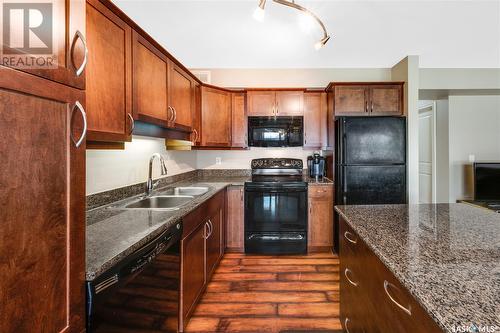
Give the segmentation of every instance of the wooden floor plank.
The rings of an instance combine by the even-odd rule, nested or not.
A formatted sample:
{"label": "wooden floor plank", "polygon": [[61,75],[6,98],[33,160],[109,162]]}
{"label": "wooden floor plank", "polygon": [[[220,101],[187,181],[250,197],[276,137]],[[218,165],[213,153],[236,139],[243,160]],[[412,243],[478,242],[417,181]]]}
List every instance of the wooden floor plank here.
{"label": "wooden floor plank", "polygon": [[253,332],[274,333],[285,332],[332,331],[341,329],[339,318],[339,266],[338,257],[330,253],[321,253],[304,256],[275,256],[247,255],[239,253],[226,254],[215,272],[205,294],[202,297],[185,332],[189,333],[194,332]]}
{"label": "wooden floor plank", "polygon": [[339,275],[337,272],[315,273],[307,273],[299,272],[297,273],[278,273],[277,279],[280,281],[339,281]]}
{"label": "wooden floor plank", "polygon": [[221,272],[217,271],[212,277],[212,281],[260,281],[273,280],[277,280],[277,273],[263,273],[245,272],[229,273]]}
{"label": "wooden floor plank", "polygon": [[293,304],[289,303],[283,304],[278,304],[278,315],[284,317],[302,317],[313,318],[317,317],[338,318],[339,316],[339,303],[326,302],[324,303],[297,303]]}
{"label": "wooden floor plank", "polygon": [[288,291],[292,292],[315,291],[332,291],[339,290],[339,284],[330,282],[304,281],[275,281],[242,281],[238,282],[234,282],[231,290],[236,291],[247,291],[251,292],[256,291]]}
{"label": "wooden floor plank", "polygon": [[233,317],[252,316],[277,316],[277,304],[265,304],[249,303],[224,303],[218,304],[204,303],[200,303],[197,307],[195,311],[194,316],[214,317],[228,317],[235,316]]}
{"label": "wooden floor plank", "polygon": [[340,321],[336,318],[281,318],[222,318],[219,327],[219,332],[280,332],[284,330],[331,330],[340,329],[341,327]]}

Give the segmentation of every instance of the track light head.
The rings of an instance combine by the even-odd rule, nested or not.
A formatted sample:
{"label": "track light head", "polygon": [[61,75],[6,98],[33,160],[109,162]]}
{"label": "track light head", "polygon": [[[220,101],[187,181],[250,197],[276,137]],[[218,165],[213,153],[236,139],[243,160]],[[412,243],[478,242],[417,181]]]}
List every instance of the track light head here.
{"label": "track light head", "polygon": [[265,8],[266,0],[260,0],[259,3],[258,7],[255,10],[253,14],[254,19],[258,20],[259,21],[263,21],[263,20],[265,16]]}

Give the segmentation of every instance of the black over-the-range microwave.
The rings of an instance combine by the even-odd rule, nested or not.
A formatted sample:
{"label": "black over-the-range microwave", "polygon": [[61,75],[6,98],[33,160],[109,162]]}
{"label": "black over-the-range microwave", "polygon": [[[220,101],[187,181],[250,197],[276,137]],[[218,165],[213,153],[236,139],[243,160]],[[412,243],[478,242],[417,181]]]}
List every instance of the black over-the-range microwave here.
{"label": "black over-the-range microwave", "polygon": [[303,145],[303,117],[299,116],[293,117],[284,116],[280,117],[248,117],[248,134],[249,146],[258,147],[297,147]]}

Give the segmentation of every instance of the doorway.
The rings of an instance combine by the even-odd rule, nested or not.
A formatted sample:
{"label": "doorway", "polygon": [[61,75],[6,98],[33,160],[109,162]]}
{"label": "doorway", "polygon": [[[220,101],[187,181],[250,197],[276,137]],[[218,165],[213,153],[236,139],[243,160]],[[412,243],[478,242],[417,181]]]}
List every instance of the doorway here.
{"label": "doorway", "polygon": [[436,113],[436,102],[430,102],[428,103],[423,103],[419,109],[419,203],[436,203]]}

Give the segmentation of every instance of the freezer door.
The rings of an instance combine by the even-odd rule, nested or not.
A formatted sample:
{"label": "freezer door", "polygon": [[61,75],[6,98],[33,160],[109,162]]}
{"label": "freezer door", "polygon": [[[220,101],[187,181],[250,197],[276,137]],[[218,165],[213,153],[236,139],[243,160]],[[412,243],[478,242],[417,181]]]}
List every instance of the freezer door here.
{"label": "freezer door", "polygon": [[356,118],[342,118],[343,123],[340,127],[342,136],[339,151],[344,157],[338,162],[347,165],[353,164],[357,165],[362,164],[368,165],[373,164],[406,164],[406,122],[405,118],[399,117],[360,117]]}
{"label": "freezer door", "polygon": [[406,169],[405,165],[392,165],[388,166],[350,166],[341,168],[342,179],[340,186],[339,203],[348,205],[363,204],[402,204],[406,203]]}

